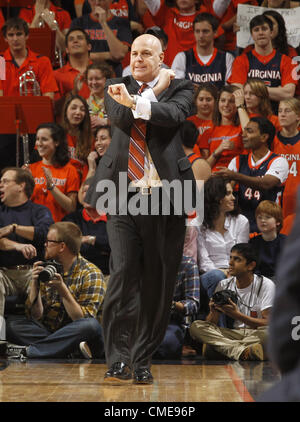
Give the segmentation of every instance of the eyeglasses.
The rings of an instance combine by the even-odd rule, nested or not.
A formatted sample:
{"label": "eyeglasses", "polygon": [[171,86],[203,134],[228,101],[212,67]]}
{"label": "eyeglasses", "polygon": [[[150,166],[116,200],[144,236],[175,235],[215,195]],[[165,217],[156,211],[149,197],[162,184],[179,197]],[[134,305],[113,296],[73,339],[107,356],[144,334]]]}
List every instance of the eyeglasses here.
{"label": "eyeglasses", "polygon": [[62,243],[63,241],[54,240],[46,239],[45,244],[47,245],[49,243]]}

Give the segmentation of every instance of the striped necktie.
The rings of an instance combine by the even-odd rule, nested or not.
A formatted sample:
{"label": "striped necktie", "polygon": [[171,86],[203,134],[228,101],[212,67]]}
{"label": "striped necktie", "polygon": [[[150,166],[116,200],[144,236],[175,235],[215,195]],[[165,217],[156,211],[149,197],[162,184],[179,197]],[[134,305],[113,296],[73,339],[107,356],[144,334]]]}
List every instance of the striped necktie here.
{"label": "striped necktie", "polygon": [[[129,147],[128,168],[128,177],[132,180],[140,180],[144,175],[145,149],[146,120],[141,119],[135,119],[131,130]],[[141,94],[148,85],[143,82],[137,94]]]}

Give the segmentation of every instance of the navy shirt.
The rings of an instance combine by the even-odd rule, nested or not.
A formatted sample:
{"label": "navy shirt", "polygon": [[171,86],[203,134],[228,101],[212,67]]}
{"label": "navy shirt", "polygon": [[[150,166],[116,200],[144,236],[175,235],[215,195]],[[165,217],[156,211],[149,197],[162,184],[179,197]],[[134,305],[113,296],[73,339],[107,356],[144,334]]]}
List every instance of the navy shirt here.
{"label": "navy shirt", "polygon": [[255,272],[260,274],[266,277],[270,278],[274,277],[276,269],[276,265],[278,261],[280,254],[284,245],[285,240],[287,236],[283,234],[278,234],[274,240],[270,241],[265,241],[261,234],[253,238],[251,238],[249,243],[253,245],[254,249],[258,252],[259,260],[256,267]]}
{"label": "navy shirt", "polygon": [[[90,14],[87,14],[73,20],[71,24],[71,29],[80,27],[86,31],[90,38],[92,47],[91,52],[110,52],[109,48],[104,31],[100,23],[96,20],[92,18]],[[107,24],[113,32],[118,39],[123,42],[129,46],[132,44],[132,33],[130,27],[129,21],[126,19],[114,16],[106,22]],[[116,76],[122,76],[122,67],[120,62],[107,61],[114,69]]]}
{"label": "navy shirt", "polygon": [[54,223],[51,213],[48,208],[42,205],[34,203],[29,200],[27,202],[19,206],[13,207],[9,207],[2,204],[0,206],[0,227],[4,227],[11,224],[15,223],[22,226],[34,226],[34,239],[31,241],[20,236],[15,233],[11,233],[7,238],[20,243],[32,244],[37,249],[37,256],[35,259],[31,260],[26,259],[21,252],[10,250],[12,251],[0,251],[0,267],[10,267],[18,265],[29,265],[38,260],[44,260],[44,245],[50,225]]}

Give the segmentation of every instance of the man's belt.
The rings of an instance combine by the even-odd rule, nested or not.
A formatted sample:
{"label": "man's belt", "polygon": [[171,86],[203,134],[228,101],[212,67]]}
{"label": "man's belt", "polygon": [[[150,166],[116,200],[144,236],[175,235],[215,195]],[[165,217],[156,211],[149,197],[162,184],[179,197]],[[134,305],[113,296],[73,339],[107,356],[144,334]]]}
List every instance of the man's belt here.
{"label": "man's belt", "polygon": [[163,188],[160,186],[155,186],[153,187],[134,187],[134,190],[131,191],[131,190],[128,192],[136,193],[140,193],[142,195],[150,195],[152,194],[154,189],[157,190]]}

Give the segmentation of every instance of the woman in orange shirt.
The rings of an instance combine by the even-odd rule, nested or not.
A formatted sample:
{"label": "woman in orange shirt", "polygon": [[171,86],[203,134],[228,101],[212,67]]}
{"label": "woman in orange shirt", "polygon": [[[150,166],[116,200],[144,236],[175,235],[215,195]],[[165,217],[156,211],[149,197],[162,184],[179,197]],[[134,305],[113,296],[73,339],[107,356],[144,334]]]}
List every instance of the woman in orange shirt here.
{"label": "woman in orange shirt", "polygon": [[60,221],[67,214],[76,210],[77,202],[77,195],[79,187],[79,177],[75,168],[69,161],[68,148],[64,129],[55,123],[43,123],[37,128],[36,139],[36,147],[42,160],[28,166],[35,180],[35,186],[33,194],[31,198],[32,201],[46,206],[51,212],[55,222]]}
{"label": "woman in orange shirt", "polygon": [[203,83],[198,85],[194,97],[194,102],[196,109],[196,114],[193,115],[187,118],[187,120],[192,121],[197,128],[199,132],[199,136],[195,145],[194,150],[195,154],[201,154],[204,158],[208,158],[203,156],[203,151],[200,151],[198,145],[200,141],[201,135],[208,129],[213,128],[213,123],[212,119],[216,100],[217,102],[218,91],[215,85],[208,83]]}
{"label": "woman in orange shirt", "polygon": [[67,97],[64,105],[63,114],[62,125],[65,129],[67,134],[67,140],[70,158],[71,162],[78,172],[81,180],[85,180],[88,171],[87,158],[92,149],[92,136],[91,123],[88,104],[86,100],[79,95],[70,93]]}
{"label": "woman in orange shirt", "polygon": [[211,167],[213,172],[217,171],[219,167],[227,167],[232,158],[242,153],[244,149],[243,146],[237,110],[235,103],[235,98],[233,93],[240,88],[231,85],[227,85],[220,90],[218,100],[217,100],[214,112],[213,119],[214,126],[206,131],[205,131],[200,140],[199,146],[200,150],[207,150],[203,153],[208,157],[207,161]]}

